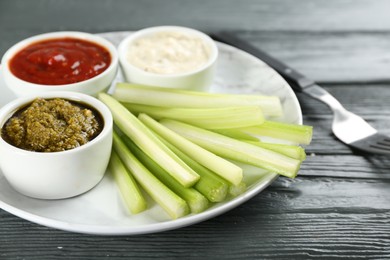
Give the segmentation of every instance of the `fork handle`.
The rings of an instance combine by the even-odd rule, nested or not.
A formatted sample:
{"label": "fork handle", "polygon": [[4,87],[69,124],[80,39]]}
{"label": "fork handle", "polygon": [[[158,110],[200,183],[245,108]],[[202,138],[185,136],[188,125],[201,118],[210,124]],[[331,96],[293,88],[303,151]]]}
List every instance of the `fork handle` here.
{"label": "fork handle", "polygon": [[291,85],[294,90],[298,92],[303,92],[307,88],[315,84],[315,82],[307,78],[303,75],[297,71],[291,68],[280,61],[274,58],[262,50],[252,45],[229,32],[223,31],[217,33],[211,34],[211,37],[216,40],[231,45],[247,52],[257,57],[266,63],[273,68],[287,80]]}
{"label": "fork handle", "polygon": [[345,110],[345,109],[341,103],[333,96],[331,94],[321,87],[315,84],[311,86],[304,89],[303,92],[304,93],[324,103],[329,106],[329,107],[335,114]]}

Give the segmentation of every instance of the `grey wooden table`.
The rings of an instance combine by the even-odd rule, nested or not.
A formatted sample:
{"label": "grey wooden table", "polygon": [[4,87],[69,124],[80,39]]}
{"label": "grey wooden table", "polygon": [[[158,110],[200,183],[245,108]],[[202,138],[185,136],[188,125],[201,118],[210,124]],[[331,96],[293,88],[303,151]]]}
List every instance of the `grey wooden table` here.
{"label": "grey wooden table", "polygon": [[[93,236],[60,231],[31,223],[0,210],[0,259],[67,259],[152,258],[221,259],[368,258],[379,259],[390,258],[390,156],[371,156],[355,153],[336,140],[330,129],[332,116],[326,106],[298,94],[304,116],[304,123],[315,126],[313,143],[307,148],[308,156],[297,179],[280,178],[264,191],[244,204],[220,216],[198,224],[168,232],[137,236]],[[316,80],[343,103],[348,109],[361,115],[381,131],[390,135],[390,2],[385,0],[370,1],[358,0],[330,1],[232,0],[175,0],[164,1],[86,0],[82,1],[54,0],[23,1],[19,0],[0,0],[0,56],[15,42],[34,34],[62,30],[78,30],[96,33],[100,32],[134,30],[149,26],[170,24],[187,26],[208,32],[219,30],[231,30],[255,45],[260,47]]]}

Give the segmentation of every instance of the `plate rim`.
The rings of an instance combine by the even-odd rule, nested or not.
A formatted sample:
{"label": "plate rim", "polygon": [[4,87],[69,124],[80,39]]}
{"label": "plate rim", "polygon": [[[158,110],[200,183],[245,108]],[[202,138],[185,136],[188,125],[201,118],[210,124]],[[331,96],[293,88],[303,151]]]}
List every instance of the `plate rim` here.
{"label": "plate rim", "polygon": [[19,217],[23,219],[40,225],[59,230],[83,234],[98,235],[116,235],[120,236],[125,235],[139,235],[157,233],[177,229],[196,224],[209,219],[216,217],[225,213],[244,203],[259,193],[266,188],[280,176],[272,172],[266,175],[267,180],[263,181],[243,194],[228,201],[223,204],[223,208],[219,210],[210,209],[203,212],[186,216],[176,219],[158,223],[146,224],[138,226],[130,226],[126,227],[122,226],[98,225],[75,224],[37,215],[10,205],[0,200],[0,208],[15,216]]}

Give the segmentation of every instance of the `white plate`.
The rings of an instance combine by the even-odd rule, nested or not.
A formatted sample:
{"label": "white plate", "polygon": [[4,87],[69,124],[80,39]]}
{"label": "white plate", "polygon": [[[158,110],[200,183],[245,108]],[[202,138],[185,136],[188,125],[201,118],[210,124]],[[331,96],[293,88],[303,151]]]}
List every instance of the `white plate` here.
{"label": "white plate", "polygon": [[[46,226],[58,229],[82,233],[106,235],[130,235],[152,233],[183,227],[206,220],[221,214],[243,203],[263,190],[277,178],[276,174],[268,173],[254,167],[244,167],[245,181],[248,185],[248,190],[243,194],[231,200],[215,204],[207,210],[199,214],[191,215],[172,221],[167,214],[156,204],[151,201],[149,209],[142,213],[136,215],[132,215],[126,212],[115,184],[108,172],[100,184],[90,191],[80,196],[69,199],[59,200],[41,200],[29,198],[18,193],[9,185],[0,170],[0,208],[12,214],[27,220]],[[217,77],[211,91],[229,93],[259,93],[280,96],[285,114],[281,121],[293,123],[302,123],[301,109],[295,95],[287,83],[272,69],[258,59],[235,48],[222,44],[218,44],[220,52],[218,63]],[[15,98],[5,85],[0,71],[0,107]],[[116,44],[130,32],[116,32],[103,34],[102,35]]]}

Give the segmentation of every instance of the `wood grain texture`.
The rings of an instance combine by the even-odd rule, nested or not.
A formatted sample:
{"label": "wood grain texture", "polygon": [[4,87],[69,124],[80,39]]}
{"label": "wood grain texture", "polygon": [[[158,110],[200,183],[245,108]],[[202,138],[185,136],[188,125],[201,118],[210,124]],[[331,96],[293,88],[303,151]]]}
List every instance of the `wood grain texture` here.
{"label": "wood grain texture", "polygon": [[372,82],[377,83],[384,82],[389,86],[390,80],[390,45],[388,40],[390,36],[389,32],[384,32],[338,31],[326,32],[322,31],[313,32],[309,31],[294,31],[274,32],[261,31],[259,32],[238,32],[239,35],[258,47],[263,49],[287,64],[320,83],[331,83],[335,84],[340,83],[359,84]]}

